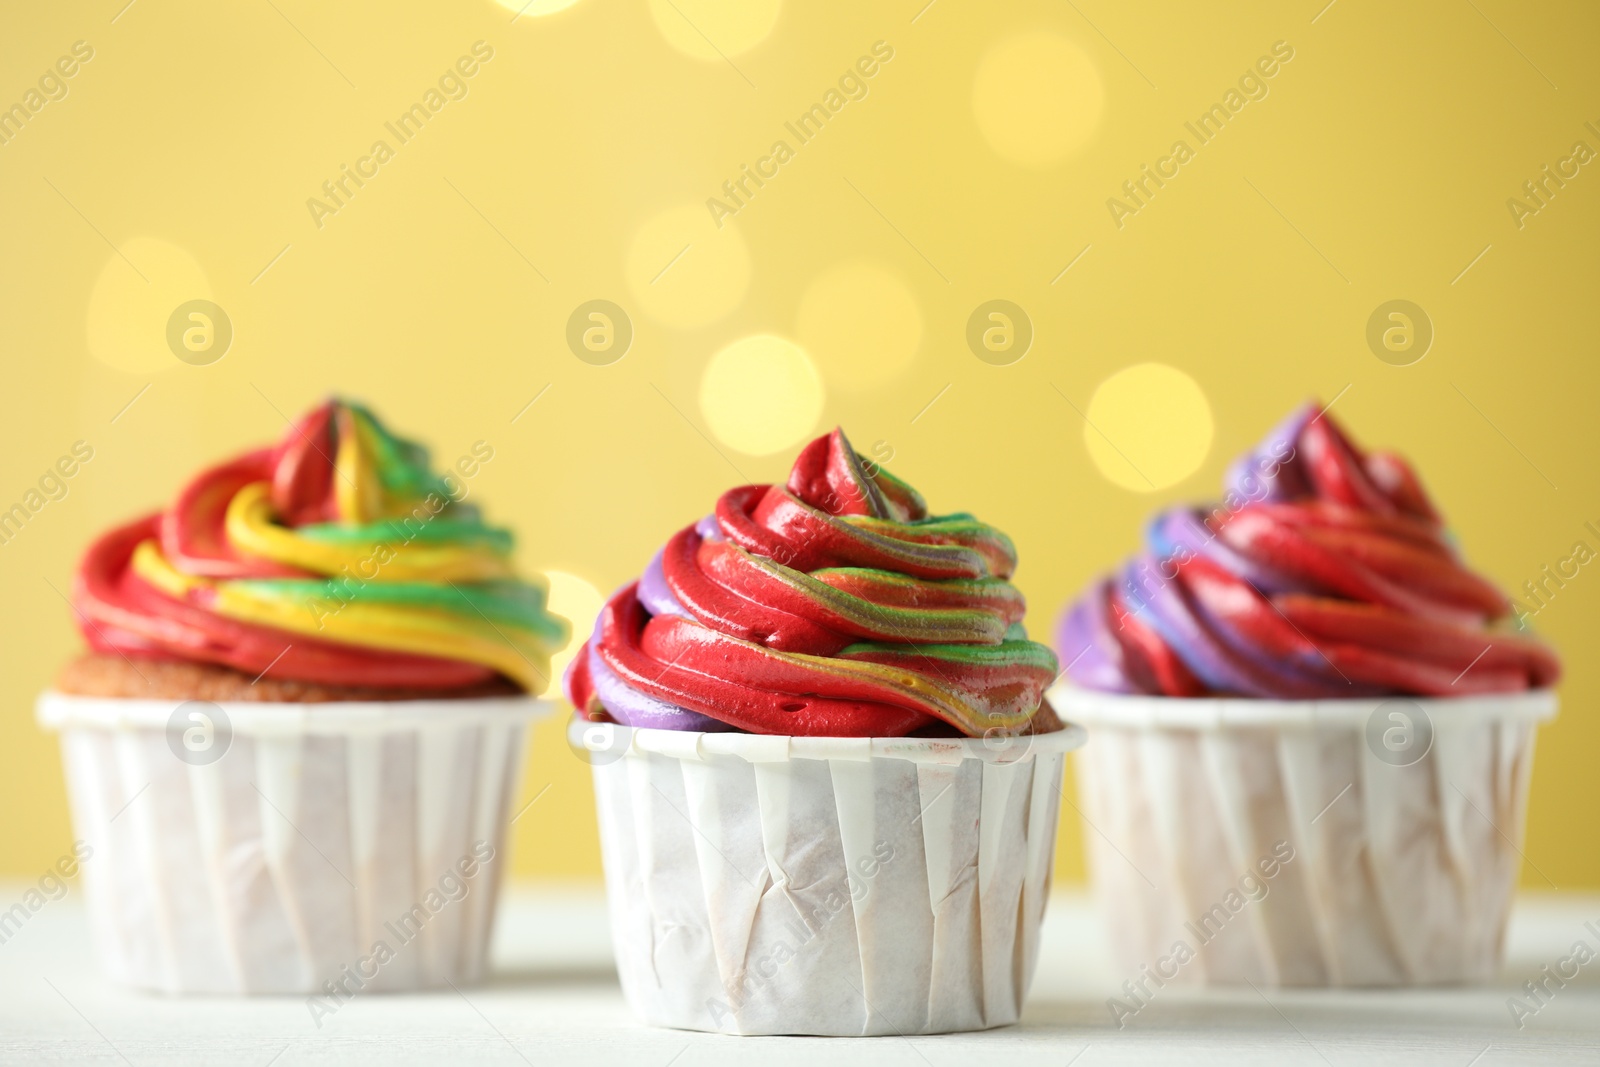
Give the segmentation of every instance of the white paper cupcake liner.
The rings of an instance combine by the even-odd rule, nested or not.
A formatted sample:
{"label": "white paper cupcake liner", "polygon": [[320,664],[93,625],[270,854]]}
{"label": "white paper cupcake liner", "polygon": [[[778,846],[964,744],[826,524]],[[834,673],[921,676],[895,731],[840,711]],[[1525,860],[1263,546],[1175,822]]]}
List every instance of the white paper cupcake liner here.
{"label": "white paper cupcake liner", "polygon": [[328,981],[344,993],[423,988],[476,981],[482,975],[500,874],[507,864],[506,819],[520,779],[526,724],[551,706],[528,698],[305,704],[218,704],[227,720],[213,741],[231,734],[219,759],[203,764],[180,757],[188,716],[180,701],[94,698],[45,693],[37,703],[40,724],[60,731],[75,834],[94,849],[82,866],[86,901],[107,975],[126,985],[174,993],[326,993]]}
{"label": "white paper cupcake liner", "polygon": [[615,953],[624,995],[637,1016],[652,1025],[735,1034],[888,1035],[977,1030],[1016,1022],[1036,963],[1039,925],[1048,899],[1065,751],[1084,742],[1081,728],[1003,741],[811,738],[635,729],[573,721],[569,737],[593,762]]}
{"label": "white paper cupcake liner", "polygon": [[[1465,698],[1296,701],[1161,698],[1100,693],[1059,686],[1049,696],[1060,713],[1088,726],[1092,740],[1077,764],[1092,872],[1119,965],[1138,993],[1172,981],[1294,986],[1392,986],[1479,982],[1494,978],[1501,962],[1507,918],[1520,866],[1526,800],[1537,722],[1555,715],[1555,694],[1546,691]],[[1398,744],[1415,743],[1415,751],[1386,752],[1390,732]],[[1180,964],[1179,942],[1194,955]]]}

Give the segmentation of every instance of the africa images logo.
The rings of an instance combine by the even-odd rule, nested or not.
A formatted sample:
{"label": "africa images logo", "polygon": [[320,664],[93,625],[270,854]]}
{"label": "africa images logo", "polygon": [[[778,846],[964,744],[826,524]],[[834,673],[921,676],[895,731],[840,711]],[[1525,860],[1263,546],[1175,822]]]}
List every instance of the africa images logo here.
{"label": "africa images logo", "polygon": [[720,197],[708,197],[706,205],[717,228],[721,229],[726,218],[737,215],[767,182],[777,177],[782,167],[796,157],[797,148],[807,144],[821,133],[825,125],[842,111],[848,102],[864,100],[870,92],[868,81],[896,56],[894,48],[884,40],[877,40],[871,47],[871,54],[861,56],[837,78],[836,86],[826,90],[819,102],[813,103],[793,120],[784,122],[784,129],[796,142],[792,145],[784,138],[775,140],[767,153],[757,158],[753,165],[741,163],[739,175],[723,183]]}
{"label": "africa images logo", "polygon": [[384,128],[393,138],[394,144],[383,138],[373,141],[367,154],[357,158],[353,165],[340,163],[338,176],[322,183],[322,198],[314,196],[307,199],[306,206],[317,230],[324,229],[326,217],[337,215],[367,183],[378,176],[382,167],[397,155],[397,149],[417,137],[429,121],[444,110],[449,102],[465,100],[471,90],[469,82],[495,55],[495,48],[480,39],[471,46],[471,55],[461,55],[423,94],[392,121],[384,123]]}
{"label": "africa images logo", "polygon": [[1195,158],[1198,150],[1219,136],[1230,121],[1234,120],[1249,102],[1264,100],[1270,93],[1269,81],[1296,56],[1294,48],[1285,40],[1273,42],[1270,55],[1262,55],[1238,78],[1236,86],[1228,88],[1220,99],[1193,121],[1184,123],[1185,128],[1195,141],[1195,146],[1181,138],[1174,141],[1167,154],[1156,159],[1155,164],[1141,164],[1139,175],[1122,183],[1123,197],[1111,196],[1105,203],[1112,222],[1118,230],[1124,229],[1126,217],[1138,214],[1165,184],[1179,175],[1183,166]]}

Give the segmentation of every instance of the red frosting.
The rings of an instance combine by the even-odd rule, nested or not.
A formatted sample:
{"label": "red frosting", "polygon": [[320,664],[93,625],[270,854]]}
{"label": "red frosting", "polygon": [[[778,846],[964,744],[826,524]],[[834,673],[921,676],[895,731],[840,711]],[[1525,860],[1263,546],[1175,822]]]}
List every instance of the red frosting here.
{"label": "red frosting", "polygon": [[85,639],[95,651],[153,658],[209,662],[256,675],[270,666],[276,676],[332,685],[408,688],[451,688],[489,682],[498,672],[480,664],[339,643],[226,617],[215,610],[216,590],[201,586],[177,598],[139,578],[129,563],[139,543],[155,539],[168,562],[185,575],[230,579],[318,579],[322,576],[235,551],[224,532],[225,514],[236,492],[253,482],[270,481],[273,510],[283,527],[336,520],[334,458],[338,448],[337,402],[320,405],[294,426],[276,447],[258,450],[202,472],[181,491],[171,508],[109,531],[89,547],[76,578],[73,601]]}
{"label": "red frosting", "polygon": [[1148,529],[1148,551],[1090,589],[1064,618],[1059,646],[1074,681],[1087,687],[1180,696],[1228,693],[1285,699],[1389,694],[1460,695],[1550,687],[1560,676],[1559,662],[1549,647],[1504,625],[1512,605],[1493,585],[1467,567],[1411,468],[1398,455],[1362,452],[1320,408],[1307,404],[1230,472],[1228,498],[1212,512],[1180,507],[1158,516]]}
{"label": "red frosting", "polygon": [[[647,610],[636,582],[605,605],[590,646],[625,687],[661,703],[749,732],[843,736],[898,736],[946,722],[970,734],[1027,725],[1055,671],[1049,650],[1007,630],[1023,616],[1024,600],[1006,580],[1015,568],[1015,554],[1005,535],[965,515],[931,519],[916,492],[881,471],[868,472],[841,432],[815,439],[800,455],[786,484],[738,486],[721,496],[713,519],[679,530],[664,547],[658,570],[665,587]],[[600,712],[586,650],[568,676],[568,694],[579,709]]]}

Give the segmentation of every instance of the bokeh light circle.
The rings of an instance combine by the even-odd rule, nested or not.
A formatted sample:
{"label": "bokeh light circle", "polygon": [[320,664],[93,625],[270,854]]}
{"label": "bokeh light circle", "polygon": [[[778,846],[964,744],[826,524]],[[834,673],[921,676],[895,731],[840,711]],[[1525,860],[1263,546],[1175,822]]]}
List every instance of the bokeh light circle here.
{"label": "bokeh light circle", "polygon": [[747,291],[751,270],[750,258],[743,240],[735,227],[716,228],[703,204],[683,204],[665,210],[649,218],[636,230],[626,255],[625,272],[628,285],[638,307],[648,316],[672,328],[693,329],[713,323],[736,308]]}
{"label": "bokeh light circle", "polygon": [[806,350],[791,340],[768,333],[741,338],[716,353],[706,365],[700,384],[699,403],[708,428],[720,442],[741,453],[756,456],[770,455],[792,447],[812,433],[822,412],[824,397],[823,382]]}
{"label": "bokeh light circle", "polygon": [[542,571],[548,587],[547,610],[568,620],[572,628],[572,638],[566,648],[551,657],[550,685],[545,695],[553,698],[561,692],[561,681],[568,667],[592,631],[596,619],[604,603],[604,597],[596,587],[582,577],[560,570]]}
{"label": "bokeh light circle", "polygon": [[1116,485],[1138,492],[1153,492],[1174,485],[1196,471],[1206,459],[1213,437],[1213,415],[1203,390],[1189,375],[1169,365],[1151,362],[1131,366],[1104,380],[1095,391],[1087,409],[1083,435],[1088,454],[1101,474]]}
{"label": "bokeh light circle", "polygon": [[768,37],[776,23],[781,7],[781,0],[649,0],[650,12],[660,33],[674,49],[695,59],[710,62],[722,62],[749,50]]}
{"label": "bokeh light circle", "polygon": [[108,255],[90,293],[86,319],[86,340],[90,353],[108,367],[131,374],[146,375],[183,366],[168,346],[167,326],[175,308],[189,301],[211,298],[210,286],[199,262],[185,249],[157,238],[133,237],[119,246],[119,251]]}
{"label": "bokeh light circle", "polygon": [[494,0],[499,6],[515,13],[516,17],[541,17],[555,14],[574,6],[580,0]]}
{"label": "bokeh light circle", "polygon": [[1050,168],[1089,142],[1098,130],[1104,109],[1105,91],[1097,65],[1078,43],[1058,34],[1040,31],[1009,36],[990,46],[980,60],[973,78],[971,105],[978,128],[995,152],[1010,162],[1030,169]]}
{"label": "bokeh light circle", "polygon": [[829,386],[849,393],[870,390],[892,381],[911,365],[922,339],[923,325],[921,310],[910,288],[899,274],[871,261],[847,261],[829,268],[812,281],[800,300],[795,334],[817,364]]}

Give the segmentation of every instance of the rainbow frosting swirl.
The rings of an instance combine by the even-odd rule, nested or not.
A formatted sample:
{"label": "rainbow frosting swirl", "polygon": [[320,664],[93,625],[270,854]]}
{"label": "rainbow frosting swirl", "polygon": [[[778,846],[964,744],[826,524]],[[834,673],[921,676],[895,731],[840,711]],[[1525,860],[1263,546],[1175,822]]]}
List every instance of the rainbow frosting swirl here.
{"label": "rainbow frosting swirl", "polygon": [[1511,602],[1489,583],[1466,568],[1409,464],[1391,453],[1362,454],[1318,404],[1299,409],[1229,471],[1225,500],[1210,511],[1182,506],[1157,515],[1147,529],[1146,548],[1117,574],[1098,580],[1067,610],[1057,640],[1070,680],[1088,689],[1185,697],[1215,694],[1302,699],[1402,694],[1447,696],[1548,687],[1560,677],[1559,661],[1548,648],[1510,627]]}
{"label": "rainbow frosting swirl", "polygon": [[469,478],[494,452],[482,441],[445,477],[432,473],[425,448],[391,434],[370,412],[352,403],[332,399],[295,422],[277,446],[253,451],[201,473],[183,489],[169,509],[110,531],[90,547],[80,567],[74,593],[81,631],[95,651],[213,663],[251,674],[332,685],[435,689],[473,686],[503,675],[532,693],[545,689],[550,655],[565,645],[570,627],[546,610],[544,588],[514,575],[509,532],[484,524],[475,506],[464,503]]}
{"label": "rainbow frosting swirl", "polygon": [[1043,689],[1056,677],[1056,659],[1047,647],[1028,640],[1022,626],[1024,598],[1008,580],[1016,565],[1015,550],[1006,535],[966,514],[930,517],[919,493],[855,452],[838,429],[803,448],[785,485],[740,486],[722,495],[713,514],[675,533],[637,581],[626,586],[603,607],[592,636],[566,675],[567,692],[579,714],[639,727],[815,736],[901,736],[917,733],[980,735],[1050,728],[1055,718],[1041,707]]}

